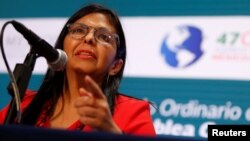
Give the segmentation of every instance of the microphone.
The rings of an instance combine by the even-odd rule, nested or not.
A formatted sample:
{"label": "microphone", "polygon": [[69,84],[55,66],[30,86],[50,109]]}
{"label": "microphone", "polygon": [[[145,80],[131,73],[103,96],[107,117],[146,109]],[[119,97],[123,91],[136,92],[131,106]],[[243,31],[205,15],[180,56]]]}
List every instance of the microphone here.
{"label": "microphone", "polygon": [[23,35],[24,37],[33,48],[39,56],[42,56],[46,58],[48,65],[51,69],[56,71],[60,71],[64,69],[67,62],[67,56],[65,52],[59,49],[56,49],[54,48],[48,43],[30,30],[28,29],[22,24],[14,20],[11,22],[15,29]]}

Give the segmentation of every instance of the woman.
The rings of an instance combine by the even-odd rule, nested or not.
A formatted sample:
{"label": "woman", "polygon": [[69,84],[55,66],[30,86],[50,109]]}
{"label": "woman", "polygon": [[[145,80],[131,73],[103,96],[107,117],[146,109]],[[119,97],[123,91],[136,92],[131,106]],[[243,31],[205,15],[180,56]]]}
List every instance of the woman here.
{"label": "woman", "polygon": [[[155,132],[149,110],[149,106],[148,102],[129,97],[119,93],[118,92],[119,85],[122,77],[126,59],[126,47],[124,34],[121,24],[117,15],[110,10],[98,5],[89,5],[76,12],[66,23],[56,43],[55,47],[64,50],[68,57],[68,61],[64,71],[55,72],[49,69],[41,86],[38,92],[34,92],[28,91],[22,102],[22,107],[24,111],[21,124],[28,125],[33,125],[38,127],[55,128],[61,128],[69,130],[75,130],[90,131],[94,130],[120,134],[144,135],[155,136]],[[2,123],[6,114],[7,108],[0,113],[0,119]]]}

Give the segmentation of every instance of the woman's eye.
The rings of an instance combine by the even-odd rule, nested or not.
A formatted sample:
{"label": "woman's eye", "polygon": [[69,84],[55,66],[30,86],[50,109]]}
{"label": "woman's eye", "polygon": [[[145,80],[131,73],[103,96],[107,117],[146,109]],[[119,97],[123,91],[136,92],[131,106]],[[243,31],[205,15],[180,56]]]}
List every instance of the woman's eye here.
{"label": "woman's eye", "polygon": [[100,34],[98,37],[100,40],[110,43],[110,36],[105,34]]}
{"label": "woman's eye", "polygon": [[81,28],[74,28],[76,29],[72,29],[71,32],[74,33],[85,33],[85,30]]}

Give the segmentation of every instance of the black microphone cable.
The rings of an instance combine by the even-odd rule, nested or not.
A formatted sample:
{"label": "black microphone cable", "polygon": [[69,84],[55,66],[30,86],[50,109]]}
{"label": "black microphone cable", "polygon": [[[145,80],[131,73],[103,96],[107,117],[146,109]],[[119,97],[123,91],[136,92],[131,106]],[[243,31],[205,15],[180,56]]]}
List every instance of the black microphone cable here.
{"label": "black microphone cable", "polygon": [[16,122],[18,125],[21,121],[22,114],[21,109],[21,100],[19,91],[16,80],[12,71],[10,68],[7,60],[6,57],[4,50],[3,43],[3,39],[4,31],[7,25],[11,23],[11,21],[9,21],[5,23],[2,27],[0,35],[0,46],[3,59],[8,72],[8,74],[10,77],[12,88],[13,86],[15,100],[16,102],[16,109],[17,111]]}

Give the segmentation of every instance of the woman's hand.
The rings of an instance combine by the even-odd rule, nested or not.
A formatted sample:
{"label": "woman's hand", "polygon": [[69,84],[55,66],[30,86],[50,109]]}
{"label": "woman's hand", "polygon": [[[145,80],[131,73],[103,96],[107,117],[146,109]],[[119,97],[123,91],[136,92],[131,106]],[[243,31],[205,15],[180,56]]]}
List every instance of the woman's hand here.
{"label": "woman's hand", "polygon": [[80,88],[79,91],[81,97],[78,98],[75,102],[75,106],[77,110],[77,112],[79,116],[79,120],[85,125],[91,126],[91,127],[100,131],[105,131],[115,133],[122,133],[122,132],[113,120],[112,117],[106,97],[97,83],[88,76],[85,77],[85,82],[88,86],[85,88]]}

